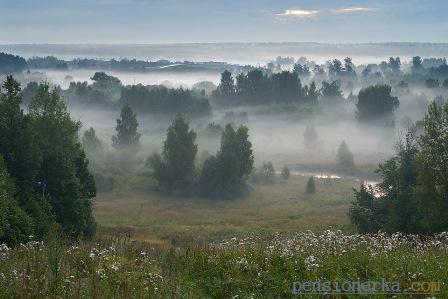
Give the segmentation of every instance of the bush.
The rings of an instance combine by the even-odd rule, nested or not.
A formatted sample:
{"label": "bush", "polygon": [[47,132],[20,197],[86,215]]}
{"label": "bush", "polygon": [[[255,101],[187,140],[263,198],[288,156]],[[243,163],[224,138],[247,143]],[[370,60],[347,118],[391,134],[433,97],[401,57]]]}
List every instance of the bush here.
{"label": "bush", "polygon": [[290,173],[289,168],[285,165],[283,169],[282,170],[281,175],[282,179],[287,180],[290,178]]}
{"label": "bush", "polygon": [[340,168],[346,169],[353,168],[354,166],[354,158],[352,153],[349,149],[344,139],[339,146],[338,148],[337,155],[338,164]]}
{"label": "bush", "polygon": [[309,194],[315,194],[316,190],[314,178],[312,175],[308,180],[306,186],[306,193]]}

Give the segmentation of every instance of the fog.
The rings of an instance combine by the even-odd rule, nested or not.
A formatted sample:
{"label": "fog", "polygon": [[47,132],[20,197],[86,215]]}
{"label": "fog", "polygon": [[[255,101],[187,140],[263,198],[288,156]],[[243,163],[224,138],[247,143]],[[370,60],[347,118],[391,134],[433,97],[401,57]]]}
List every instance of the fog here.
{"label": "fog", "polygon": [[63,44],[34,44],[0,45],[0,51],[4,51],[27,57],[53,55],[61,59],[86,58],[117,59],[127,57],[145,60],[153,60],[166,59],[174,61],[224,61],[230,63],[258,65],[263,65],[271,59],[277,56],[288,56],[297,57],[304,56],[319,63],[323,63],[330,58],[339,58],[352,57],[355,64],[364,64],[377,62],[392,57],[400,56],[404,60],[409,60],[412,56],[419,55],[423,57],[445,56],[448,50],[448,44],[416,43],[381,43],[335,44],[313,43],[198,43],[194,44],[174,44],[170,45],[160,44],[113,45],[99,44],[77,44],[73,45]]}
{"label": "fog", "polygon": [[167,71],[155,72],[123,72],[107,70],[93,69],[71,69],[69,70],[34,70],[43,73],[46,80],[51,83],[60,86],[64,89],[68,88],[70,82],[82,82],[87,81],[90,85],[93,81],[90,79],[95,72],[100,71],[104,71],[113,76],[119,78],[123,85],[143,84],[144,85],[165,85],[168,87],[181,87],[191,88],[196,83],[203,81],[209,81],[218,84],[220,77],[220,72],[204,72],[200,71],[184,72]]}
{"label": "fog", "polygon": [[[346,100],[342,107],[334,107],[323,105],[318,113],[278,111],[268,111],[271,107],[261,106],[226,109],[213,105],[211,115],[203,117],[188,116],[190,124],[198,134],[197,142],[199,146],[198,161],[209,155],[217,152],[220,141],[220,134],[212,134],[206,130],[208,124],[214,123],[223,127],[228,123],[248,125],[250,132],[250,139],[253,145],[256,167],[269,160],[278,171],[286,164],[293,171],[320,173],[338,173],[336,154],[339,145],[344,139],[353,154],[356,165],[367,170],[356,175],[363,179],[375,178],[374,168],[394,154],[396,145],[408,127],[424,117],[428,103],[439,94],[427,89],[414,87],[406,92],[393,90],[394,95],[399,96],[400,106],[395,110],[393,119],[379,119],[374,123],[364,123],[357,120],[355,103]],[[172,48],[164,46],[150,46],[138,48],[142,51],[129,58],[164,58],[172,60],[183,59],[202,61],[215,60],[224,60],[228,63],[249,63],[265,66],[278,55],[291,55],[306,54],[308,61],[314,60],[320,63],[352,53],[354,65],[371,62],[376,63],[386,60],[389,54],[407,53],[402,58],[403,68],[408,68],[408,61],[417,46],[410,44],[385,44],[368,47],[368,45],[357,45],[351,48],[346,45],[327,45],[299,44],[286,46],[277,43],[271,50],[263,44],[255,45],[233,45],[227,44],[216,52],[218,45],[184,45]],[[219,70],[184,70],[180,71],[165,69],[140,72],[127,72],[104,70],[108,75],[116,76],[124,85],[140,84],[190,88],[195,84],[202,81],[210,81],[218,86],[221,75]],[[92,126],[108,150],[112,152],[111,138],[115,133],[116,120],[119,116],[119,111],[88,107],[82,108],[68,103],[72,118],[82,123],[81,135]],[[160,152],[167,128],[176,116],[164,114],[148,114],[137,110],[141,140],[141,149],[138,155],[141,160],[156,152]],[[66,70],[31,70],[31,74],[24,76],[22,84],[28,81],[47,81],[64,89],[68,88],[70,82],[86,81],[91,85],[94,72],[102,70],[70,68]],[[70,59],[77,56],[107,58],[116,57],[117,48],[78,46],[72,49],[60,46],[49,47],[9,46],[18,49],[19,55],[33,50],[33,56],[39,54],[59,54],[58,58]],[[304,133],[308,125],[313,125],[317,134],[317,145],[311,150],[305,145]],[[429,54],[442,51],[445,45],[434,45],[424,44],[417,49]],[[345,98],[352,92],[356,95],[363,86],[358,83],[348,89],[342,85]],[[118,47],[124,50],[123,54],[135,54],[137,50],[129,47]],[[144,51],[151,51],[153,55],[144,56]],[[163,49],[168,49],[163,57],[159,52]],[[254,48],[258,50],[251,55],[247,52]],[[238,55],[234,55],[237,50],[241,50]],[[378,50],[375,54],[372,47]],[[305,80],[303,84],[311,83]],[[317,50],[310,54],[313,49]]]}
{"label": "fog", "polygon": [[[347,107],[347,114],[343,117],[333,117],[330,112],[317,116],[301,116],[286,114],[263,115],[255,108],[244,107],[232,110],[218,110],[208,117],[196,118],[190,118],[190,124],[198,134],[198,161],[205,155],[217,153],[221,136],[208,134],[205,129],[208,124],[213,122],[224,126],[230,120],[225,117],[226,112],[233,111],[237,116],[239,111],[247,112],[247,117],[233,119],[233,123],[248,125],[250,132],[250,139],[253,145],[256,167],[267,161],[272,162],[277,171],[286,165],[293,171],[310,171],[314,173],[337,173],[336,166],[336,156],[337,148],[344,139],[353,153],[357,165],[366,165],[374,167],[391,157],[395,151],[396,143],[407,127],[398,125],[394,128],[385,128],[383,124],[375,126],[360,124],[351,113],[354,107]],[[175,115],[165,115],[143,114],[137,112],[141,137],[141,149],[139,155],[141,160],[155,152],[160,152],[167,128],[174,119]],[[119,116],[119,111],[84,110],[72,108],[70,112],[73,118],[82,122],[82,132],[90,127],[94,127],[99,137],[111,150],[111,138],[115,133],[116,120]],[[318,135],[318,146],[313,150],[308,150],[305,144],[303,135],[308,124],[313,124]],[[374,173],[368,174],[363,173],[360,178],[367,179],[375,177]]]}

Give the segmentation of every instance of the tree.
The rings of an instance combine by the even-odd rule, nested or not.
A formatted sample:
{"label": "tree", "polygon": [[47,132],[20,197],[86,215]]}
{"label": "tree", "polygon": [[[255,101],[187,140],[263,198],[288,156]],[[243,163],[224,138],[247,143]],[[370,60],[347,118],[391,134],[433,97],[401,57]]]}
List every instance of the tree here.
{"label": "tree", "polygon": [[350,217],[353,224],[357,227],[360,232],[367,233],[372,233],[382,230],[391,233],[398,232],[411,233],[415,234],[424,232],[421,225],[421,215],[420,210],[415,199],[414,192],[418,184],[417,159],[418,149],[414,131],[408,131],[404,140],[399,142],[397,155],[381,164],[376,172],[381,175],[382,180],[375,188],[362,185],[360,190],[355,192],[355,201],[350,210]]}
{"label": "tree", "polygon": [[363,70],[361,74],[362,74],[362,77],[366,78],[370,76],[372,73],[372,65],[367,65]]}
{"label": "tree", "polygon": [[343,70],[342,66],[342,62],[338,59],[334,59],[334,60],[329,62],[328,67],[328,72],[330,77],[335,78],[336,78],[341,75]]}
{"label": "tree", "polygon": [[448,104],[439,105],[434,102],[428,107],[428,112],[423,121],[423,131],[417,140],[413,131],[407,133],[404,142],[400,142],[397,155],[381,164],[377,172],[381,175],[382,179],[376,188],[371,187],[367,188],[363,186],[360,191],[355,191],[355,201],[350,210],[350,218],[360,232],[375,232],[380,229],[387,232],[401,232],[417,234],[431,234],[444,231],[448,228],[448,163],[446,157],[448,153]]}
{"label": "tree", "polygon": [[112,137],[112,144],[115,149],[120,150],[129,150],[132,152],[138,151],[140,144],[139,140],[141,135],[137,132],[138,126],[137,115],[133,111],[131,107],[127,103],[121,108],[120,118],[116,120],[117,124],[116,129],[117,135]]}
{"label": "tree", "polygon": [[386,116],[392,114],[394,110],[399,104],[398,98],[391,95],[391,87],[387,85],[374,85],[361,90],[358,96],[357,111],[356,115],[358,119],[363,120],[371,120],[379,117]]}
{"label": "tree", "polygon": [[269,90],[268,77],[259,69],[255,69],[250,71],[246,74],[242,73],[238,75],[236,79],[237,83],[236,89],[237,91],[237,95],[246,101],[250,103],[256,104],[260,104],[264,103],[269,100],[268,94]]}
{"label": "tree", "polygon": [[304,87],[304,95],[306,100],[311,103],[317,103],[320,95],[320,91],[318,90],[314,81],[308,85]]}
{"label": "tree", "polygon": [[340,84],[338,81],[334,81],[331,83],[324,81],[323,80],[322,85],[320,92],[323,100],[327,101],[330,103],[336,103],[341,102],[343,98],[341,89],[340,88]]}
{"label": "tree", "polygon": [[361,233],[376,233],[383,228],[383,223],[381,222],[385,220],[386,210],[381,206],[384,201],[375,198],[375,192],[371,186],[367,186],[362,183],[360,190],[354,190],[355,194],[355,199],[351,206],[349,210],[349,215],[351,223],[356,226],[357,230]]}
{"label": "tree", "polygon": [[310,72],[309,67],[305,64],[296,63],[294,66],[293,70],[297,75],[300,78],[305,78],[309,77],[311,73]]}
{"label": "tree", "polygon": [[103,149],[103,145],[101,141],[97,136],[95,131],[93,127],[90,127],[89,130],[85,131],[82,139],[82,143],[84,151],[89,154],[93,156],[95,156],[102,153]]}
{"label": "tree", "polygon": [[0,74],[9,74],[13,73],[20,72],[27,68],[27,64],[24,58],[17,56],[1,52],[0,55]]}
{"label": "tree", "polygon": [[288,103],[297,102],[303,98],[302,86],[300,80],[295,72],[292,73],[287,71],[282,71],[284,72],[274,74],[270,77],[272,88],[272,97],[278,102],[284,102]]}
{"label": "tree", "polygon": [[308,180],[306,186],[306,193],[309,194],[315,194],[316,190],[314,178],[312,175]]}
{"label": "tree", "polygon": [[337,152],[337,156],[338,164],[341,168],[345,168],[345,169],[354,167],[354,160],[352,152],[349,149],[344,139],[339,146]]}
{"label": "tree", "polygon": [[412,72],[416,73],[421,71],[423,68],[422,62],[423,62],[422,58],[420,56],[416,56],[412,58]]}
{"label": "tree", "polygon": [[265,162],[261,165],[263,166],[260,168],[258,176],[259,176],[259,180],[264,184],[273,184],[275,181],[275,170],[271,162]]}
{"label": "tree", "polygon": [[281,172],[281,175],[282,179],[287,180],[290,178],[290,172],[288,167],[286,166],[288,165],[285,165]]}
{"label": "tree", "polygon": [[392,73],[397,74],[401,72],[401,62],[399,57],[395,57],[397,58],[390,57],[389,60],[388,66]]}
{"label": "tree", "polygon": [[200,191],[203,196],[219,197],[224,198],[231,198],[240,196],[247,191],[246,181],[253,168],[254,156],[253,158],[252,146],[249,140],[248,128],[245,126],[239,126],[236,132],[233,126],[229,124],[225,128],[222,134],[220,149],[216,155],[211,157],[205,161],[200,180]]}
{"label": "tree", "polygon": [[78,139],[79,123],[72,121],[64,103],[56,89],[51,89],[47,83],[41,85],[29,107],[29,114],[32,120],[33,129],[36,135],[37,145],[41,153],[42,161],[35,180],[40,183],[42,195],[41,201],[48,201],[56,222],[60,223],[65,233],[73,238],[88,237],[93,235],[96,225],[92,215],[92,206],[93,200],[96,195],[96,189],[94,179],[88,169],[88,162]]}
{"label": "tree", "polygon": [[33,233],[32,219],[20,208],[13,196],[14,190],[14,185],[7,171],[5,162],[0,154],[0,243],[10,244],[14,245],[22,242],[26,242]]}
{"label": "tree", "polygon": [[94,84],[97,84],[103,86],[108,86],[121,85],[121,81],[117,78],[113,76],[108,75],[104,72],[95,72],[95,73],[90,79],[96,83]]}
{"label": "tree", "polygon": [[220,94],[221,95],[225,97],[230,97],[234,95],[236,90],[235,85],[234,78],[233,78],[231,73],[227,70],[225,70],[221,75],[221,79],[220,84],[218,87]]}
{"label": "tree", "polygon": [[442,86],[447,89],[448,89],[448,79],[445,79],[443,82]]}
{"label": "tree", "polygon": [[202,92],[195,89],[173,88],[168,88],[162,85],[154,86],[144,86],[139,84],[123,87],[121,89],[121,95],[119,101],[124,105],[128,104],[133,109],[146,112],[155,113],[183,113],[206,114],[210,113],[210,104],[208,98]]}
{"label": "tree", "polygon": [[29,104],[32,100],[39,87],[39,84],[36,82],[29,82],[23,90],[22,93],[23,100],[22,98],[24,104]]}
{"label": "tree", "polygon": [[350,76],[354,76],[355,78],[356,74],[355,67],[353,63],[351,58],[350,57],[346,57],[344,60],[344,69],[345,75]]}
{"label": "tree", "polygon": [[314,126],[313,124],[308,124],[303,135],[304,139],[304,144],[306,148],[310,150],[314,150],[316,148],[318,140],[318,136]]}
{"label": "tree", "polygon": [[39,180],[37,176],[41,166],[42,158],[41,150],[38,146],[32,118],[28,115],[24,114],[20,106],[22,101],[22,95],[19,83],[12,76],[8,76],[2,86],[5,92],[0,92],[0,153],[3,157],[8,171],[15,183],[15,187],[13,196],[19,205],[32,219],[33,223],[34,235],[38,238],[42,238],[48,229],[51,222],[53,222],[49,209],[50,205],[45,199],[37,197],[36,185]]}
{"label": "tree", "polygon": [[421,149],[418,155],[418,169],[420,185],[416,189],[416,194],[420,209],[422,213],[422,224],[425,230],[430,233],[442,231],[448,229],[448,161],[446,158],[448,155],[448,104],[440,106],[434,102],[428,107],[428,112],[423,121],[424,127],[424,131],[420,138],[419,143]]}
{"label": "tree", "polygon": [[425,86],[430,89],[437,88],[441,85],[440,84],[438,80],[433,78],[430,78],[425,81]]}
{"label": "tree", "polygon": [[195,179],[195,159],[197,154],[196,133],[190,127],[181,114],[178,114],[173,122],[167,130],[167,136],[164,142],[162,156],[155,155],[149,160],[154,170],[154,174],[162,189],[168,192],[177,191],[190,191]]}

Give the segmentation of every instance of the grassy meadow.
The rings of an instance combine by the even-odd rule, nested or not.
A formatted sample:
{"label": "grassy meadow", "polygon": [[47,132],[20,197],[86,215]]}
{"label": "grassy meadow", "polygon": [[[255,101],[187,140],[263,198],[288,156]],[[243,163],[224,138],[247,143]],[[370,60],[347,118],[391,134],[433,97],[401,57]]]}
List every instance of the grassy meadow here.
{"label": "grassy meadow", "polygon": [[95,217],[102,232],[106,234],[127,233],[133,238],[158,243],[183,243],[193,241],[214,241],[234,237],[252,235],[269,235],[276,232],[289,233],[306,230],[320,231],[329,227],[350,230],[348,215],[348,209],[353,199],[353,188],[358,187],[359,183],[353,180],[335,179],[316,179],[316,194],[306,194],[305,188],[308,177],[293,175],[289,180],[280,180],[274,185],[251,185],[252,190],[248,197],[234,200],[216,200],[196,198],[184,198],[164,196],[153,190],[155,182],[150,177],[136,176],[124,178],[116,192],[98,195],[95,206]]}
{"label": "grassy meadow", "polygon": [[[269,298],[314,298],[318,296],[328,298],[447,298],[448,292],[444,286],[448,283],[448,235],[444,233],[430,237],[398,234],[392,235],[381,234],[369,235],[354,234],[349,222],[347,212],[352,199],[352,189],[358,185],[357,181],[342,179],[316,179],[316,195],[305,194],[306,177],[294,175],[287,181],[280,181],[273,185],[255,185],[247,198],[229,201],[162,196],[154,190],[154,182],[146,176],[131,176],[122,179],[114,192],[99,195],[95,208],[95,216],[99,225],[99,232],[94,240],[75,243],[67,242],[56,229],[42,242],[33,241],[11,248],[5,245],[0,245],[0,298]],[[330,282],[334,285],[349,282],[382,282],[399,284],[401,293],[393,293],[390,289],[382,290],[380,286],[371,285],[355,294],[342,294],[331,291],[318,294],[294,294],[294,282]],[[437,283],[436,288],[422,292],[415,283]],[[376,294],[367,294],[374,287]]]}

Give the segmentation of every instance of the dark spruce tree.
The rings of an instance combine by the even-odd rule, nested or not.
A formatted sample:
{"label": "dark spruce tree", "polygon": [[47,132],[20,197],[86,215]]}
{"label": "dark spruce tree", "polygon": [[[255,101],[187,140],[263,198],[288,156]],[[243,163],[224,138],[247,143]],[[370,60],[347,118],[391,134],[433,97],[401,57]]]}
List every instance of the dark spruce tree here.
{"label": "dark spruce tree", "polygon": [[90,127],[89,129],[85,131],[82,140],[82,145],[85,152],[89,155],[93,157],[97,156],[103,152],[103,145],[101,141],[97,136],[95,131],[93,127]]}
{"label": "dark spruce tree", "polygon": [[346,170],[354,167],[354,158],[352,153],[349,149],[344,139],[339,146],[337,152],[337,156],[338,166],[341,168]]}
{"label": "dark spruce tree", "polygon": [[216,155],[211,157],[205,161],[200,180],[200,192],[202,196],[220,198],[234,198],[243,195],[247,190],[246,182],[249,175],[252,172],[254,159],[252,150],[252,146],[249,140],[248,128],[240,125],[236,131],[232,125],[227,125],[222,134],[220,149]]}
{"label": "dark spruce tree", "polygon": [[306,193],[309,194],[315,194],[316,190],[314,178],[312,175],[308,180],[306,186]]}
{"label": "dark spruce tree", "polygon": [[117,124],[116,128],[116,135],[112,137],[112,145],[115,149],[120,150],[128,151],[134,153],[138,151],[140,146],[140,135],[137,130],[139,125],[136,114],[128,104],[126,104],[121,108],[120,118],[116,119]]}
{"label": "dark spruce tree", "polygon": [[167,130],[167,136],[164,142],[162,156],[156,155],[151,156],[149,161],[154,170],[154,174],[162,190],[169,192],[185,193],[190,194],[192,193],[196,175],[195,170],[195,159],[197,154],[196,133],[191,129],[186,121],[181,114],[178,114],[173,122]]}
{"label": "dark spruce tree", "polygon": [[290,177],[290,171],[288,167],[286,166],[288,165],[285,165],[281,172],[281,178],[284,180],[288,180]]}

